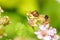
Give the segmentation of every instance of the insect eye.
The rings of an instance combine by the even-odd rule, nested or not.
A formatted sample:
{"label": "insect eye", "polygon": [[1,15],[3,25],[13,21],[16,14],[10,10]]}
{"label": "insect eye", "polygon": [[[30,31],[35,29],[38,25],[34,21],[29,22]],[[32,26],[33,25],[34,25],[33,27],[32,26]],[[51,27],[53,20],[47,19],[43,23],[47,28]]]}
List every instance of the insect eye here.
{"label": "insect eye", "polygon": [[45,15],[45,19],[48,19],[48,15]]}

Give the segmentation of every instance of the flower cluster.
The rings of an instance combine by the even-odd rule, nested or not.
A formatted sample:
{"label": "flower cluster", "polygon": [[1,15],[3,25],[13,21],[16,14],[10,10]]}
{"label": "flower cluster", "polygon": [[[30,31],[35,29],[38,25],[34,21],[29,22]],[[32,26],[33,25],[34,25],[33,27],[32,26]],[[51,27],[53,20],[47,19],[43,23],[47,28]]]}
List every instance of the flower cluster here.
{"label": "flower cluster", "polygon": [[1,17],[1,13],[3,13],[4,12],[2,8],[0,6],[0,38],[4,37],[2,36],[7,36],[6,32],[5,31],[5,26],[9,24],[10,22],[10,20],[8,16]]}
{"label": "flower cluster", "polygon": [[37,36],[38,39],[47,40],[58,40],[59,36],[55,33],[57,33],[55,28],[49,27],[49,24],[43,25],[42,24],[39,26],[39,30],[36,32],[34,32]]}
{"label": "flower cluster", "polygon": [[33,29],[37,24],[35,23],[39,22],[40,23],[39,30],[37,32],[33,32],[37,35],[38,39],[47,40],[58,40],[59,36],[57,34],[56,29],[49,26],[50,18],[49,19],[48,15],[42,15],[37,12],[39,11],[34,10],[36,11],[34,11],[27,13],[27,19],[30,26],[33,26]]}

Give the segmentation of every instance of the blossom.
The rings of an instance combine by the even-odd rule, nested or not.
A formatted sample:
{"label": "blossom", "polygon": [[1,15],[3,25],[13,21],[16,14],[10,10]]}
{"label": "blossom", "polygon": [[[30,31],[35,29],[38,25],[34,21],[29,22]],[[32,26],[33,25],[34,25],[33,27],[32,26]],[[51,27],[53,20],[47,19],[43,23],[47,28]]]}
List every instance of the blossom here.
{"label": "blossom", "polygon": [[47,35],[44,37],[43,36],[43,40],[51,40],[51,37]]}
{"label": "blossom", "polygon": [[33,33],[36,34],[38,39],[47,40],[58,40],[59,36],[58,36],[55,28],[49,27],[49,24],[45,25],[41,25],[39,26],[39,30],[36,32]]}
{"label": "blossom", "polygon": [[49,24],[45,25],[42,24],[39,26],[40,30],[47,30],[49,26]]}
{"label": "blossom", "polygon": [[48,31],[48,35],[53,36],[56,34],[56,29],[54,28],[50,28]]}
{"label": "blossom", "polygon": [[38,39],[40,39],[44,36],[42,36],[40,31],[36,32],[33,33],[36,34]]}

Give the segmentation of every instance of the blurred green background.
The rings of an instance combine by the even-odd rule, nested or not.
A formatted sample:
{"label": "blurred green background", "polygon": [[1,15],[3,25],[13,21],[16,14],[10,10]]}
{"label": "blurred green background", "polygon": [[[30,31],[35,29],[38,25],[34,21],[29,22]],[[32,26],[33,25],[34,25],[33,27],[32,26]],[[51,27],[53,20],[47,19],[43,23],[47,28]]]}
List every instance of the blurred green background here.
{"label": "blurred green background", "polygon": [[37,10],[40,14],[47,14],[50,18],[50,24],[51,26],[56,28],[57,30],[58,35],[60,35],[60,3],[56,0],[0,0],[0,5],[4,11],[4,13],[2,13],[2,16],[7,16],[5,15],[9,16],[12,23],[8,25],[7,26],[5,32],[6,30],[7,36],[8,37],[4,37],[0,40],[9,40],[9,39],[13,40],[15,36],[25,37],[29,40],[38,40],[35,34],[34,33],[33,29],[29,26],[26,18],[26,13],[29,11]]}

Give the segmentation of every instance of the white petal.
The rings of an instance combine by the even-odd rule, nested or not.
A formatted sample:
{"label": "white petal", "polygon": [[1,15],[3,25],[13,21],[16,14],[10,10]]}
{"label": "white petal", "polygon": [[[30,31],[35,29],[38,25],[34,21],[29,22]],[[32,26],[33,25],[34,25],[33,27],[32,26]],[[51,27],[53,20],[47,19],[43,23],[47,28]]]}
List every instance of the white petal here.
{"label": "white petal", "polygon": [[38,35],[37,37],[38,39],[42,39],[44,37],[42,35]]}
{"label": "white petal", "polygon": [[41,33],[39,32],[34,32],[34,34],[39,35]]}
{"label": "white petal", "polygon": [[46,36],[42,39],[45,40],[51,40],[51,37],[50,36]]}
{"label": "white petal", "polygon": [[46,30],[44,26],[45,25],[41,25],[39,26],[40,30]]}
{"label": "white petal", "polygon": [[49,26],[49,24],[46,24],[45,27],[48,28]]}
{"label": "white petal", "polygon": [[53,29],[54,33],[56,33],[56,29],[54,27]]}
{"label": "white petal", "polygon": [[27,20],[29,20],[28,16],[26,16],[27,18]]}

